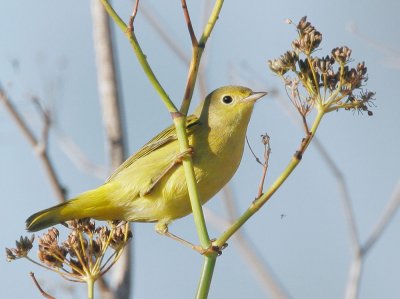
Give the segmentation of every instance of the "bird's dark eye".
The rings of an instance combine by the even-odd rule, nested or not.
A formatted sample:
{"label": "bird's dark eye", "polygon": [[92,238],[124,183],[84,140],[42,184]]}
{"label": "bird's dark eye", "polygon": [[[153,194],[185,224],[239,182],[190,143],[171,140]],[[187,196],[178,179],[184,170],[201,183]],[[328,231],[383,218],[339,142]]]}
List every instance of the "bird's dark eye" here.
{"label": "bird's dark eye", "polygon": [[231,96],[224,96],[222,100],[224,102],[222,103],[229,104],[233,101],[233,100]]}

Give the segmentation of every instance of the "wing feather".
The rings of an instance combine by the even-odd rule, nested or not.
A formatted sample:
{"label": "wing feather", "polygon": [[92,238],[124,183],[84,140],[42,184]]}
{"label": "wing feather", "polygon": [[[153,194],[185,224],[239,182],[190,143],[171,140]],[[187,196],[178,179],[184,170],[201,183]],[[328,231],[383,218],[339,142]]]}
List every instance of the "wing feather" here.
{"label": "wing feather", "polygon": [[[117,168],[114,172],[106,181],[106,183],[110,181],[118,175],[122,171],[130,166],[136,161],[146,156],[152,152],[156,150],[177,139],[176,131],[174,125],[171,125],[149,141],[139,150],[131,156]],[[193,132],[198,126],[199,122],[198,117],[194,115],[190,115],[186,121],[186,129],[189,137]],[[160,168],[160,173],[162,170]]]}

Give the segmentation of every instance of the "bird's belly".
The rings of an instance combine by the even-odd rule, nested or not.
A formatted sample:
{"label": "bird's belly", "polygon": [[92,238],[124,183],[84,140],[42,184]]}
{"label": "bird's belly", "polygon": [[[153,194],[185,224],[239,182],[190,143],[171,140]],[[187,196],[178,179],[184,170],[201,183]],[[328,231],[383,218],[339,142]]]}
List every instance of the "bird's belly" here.
{"label": "bird's belly", "polygon": [[[199,159],[193,159],[198,191],[199,193],[199,199],[202,205],[206,203],[210,199],[221,189],[227,184],[237,170],[240,162],[240,158],[234,157],[231,156],[224,160],[219,157],[207,155],[207,161]],[[165,178],[166,181],[163,189],[159,197],[162,203],[158,206],[159,210],[158,214],[170,219],[174,219],[184,217],[192,212],[190,201],[185,178],[184,169],[180,166],[173,171],[170,176]],[[202,155],[201,157],[206,157],[206,155]]]}
{"label": "bird's belly", "polygon": [[[192,212],[185,176],[184,170],[181,164],[171,170],[161,179],[150,193],[138,197],[130,201],[129,206],[125,208],[126,214],[125,219],[132,221],[153,222],[157,222],[161,221],[166,222],[186,216]],[[201,204],[205,203],[217,193],[232,177],[239,166],[243,150],[242,144],[236,147],[226,147],[230,153],[218,153],[212,154],[210,151],[204,152],[195,149],[193,157],[193,162]]]}

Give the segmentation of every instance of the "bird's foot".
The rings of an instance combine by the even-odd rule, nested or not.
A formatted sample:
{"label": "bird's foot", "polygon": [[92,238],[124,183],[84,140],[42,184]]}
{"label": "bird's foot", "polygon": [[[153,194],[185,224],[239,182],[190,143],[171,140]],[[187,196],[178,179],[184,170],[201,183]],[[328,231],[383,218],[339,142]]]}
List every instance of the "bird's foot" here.
{"label": "bird's foot", "polygon": [[216,239],[212,239],[211,241],[211,245],[207,248],[203,248],[203,247],[199,245],[195,245],[192,243],[168,231],[168,225],[164,223],[157,223],[155,228],[156,232],[164,236],[166,236],[187,246],[194,250],[202,255],[207,255],[205,256],[211,255],[217,253],[218,256],[222,254],[222,250],[223,250],[229,245],[226,243],[221,246],[215,245]]}
{"label": "bird's foot", "polygon": [[192,248],[195,250],[199,252],[200,254],[208,256],[208,255],[212,255],[216,253],[219,257],[222,253],[222,249],[223,250],[229,245],[226,243],[221,246],[215,245],[216,239],[209,240],[211,241],[211,245],[207,248],[206,249],[200,246],[194,246],[197,248]]}

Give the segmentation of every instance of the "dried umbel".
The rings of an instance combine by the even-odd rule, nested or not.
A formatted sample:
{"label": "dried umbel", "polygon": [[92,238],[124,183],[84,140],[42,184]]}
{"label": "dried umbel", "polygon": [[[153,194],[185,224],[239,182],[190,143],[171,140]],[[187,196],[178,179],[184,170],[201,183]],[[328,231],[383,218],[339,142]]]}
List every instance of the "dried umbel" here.
{"label": "dried umbel", "polygon": [[292,42],[292,47],[295,51],[304,53],[307,55],[309,55],[318,47],[322,40],[322,34],[313,27],[309,21],[308,23],[305,16],[299,22],[297,26],[296,26],[298,31],[299,37],[298,39]]}
{"label": "dried umbel", "polygon": [[55,228],[51,228],[39,239],[38,244],[39,244],[38,257],[40,261],[50,267],[55,268],[60,268],[64,265],[65,258],[68,252],[64,247],[59,245],[58,241],[59,235],[59,231]]}
{"label": "dried umbel", "polygon": [[[323,113],[334,111],[341,109],[363,112],[366,111],[368,115],[373,115],[370,109],[373,105],[374,93],[363,89],[368,78],[367,69],[364,62],[360,62],[354,67],[350,67],[352,50],[346,46],[337,47],[333,49],[330,54],[322,57],[314,56],[315,51],[319,46],[322,40],[322,35],[304,16],[297,25],[298,38],[292,42],[293,51],[288,51],[282,55],[277,59],[269,60],[268,63],[270,69],[284,80],[288,95],[295,106],[303,118],[314,108]],[[293,24],[290,20],[289,24]]]}
{"label": "dried umbel", "polygon": [[101,226],[96,228],[95,221],[88,219],[68,221],[67,226],[70,230],[64,241],[60,242],[60,232],[55,227],[51,228],[38,239],[38,254],[39,262],[32,259],[27,255],[33,247],[34,235],[30,238],[26,237],[21,237],[16,243],[16,248],[6,248],[7,261],[11,261],[20,258],[26,258],[34,263],[58,273],[64,278],[75,281],[86,282],[89,280],[94,281],[104,274],[115,264],[128,242],[133,237],[128,224],[119,223],[118,225],[110,224],[110,228],[106,226]]}
{"label": "dried umbel", "polygon": [[295,68],[295,66],[298,61],[298,56],[296,52],[292,51],[287,51],[286,53],[282,55],[279,59],[269,60],[268,63],[270,68],[276,73],[281,74],[279,75],[284,75],[287,71],[296,69]]}
{"label": "dried umbel", "polygon": [[34,235],[32,235],[31,238],[25,237],[20,237],[19,241],[16,241],[16,248],[6,248],[6,257],[8,261],[10,261],[25,257],[27,256],[29,252],[32,248],[33,247]]}

